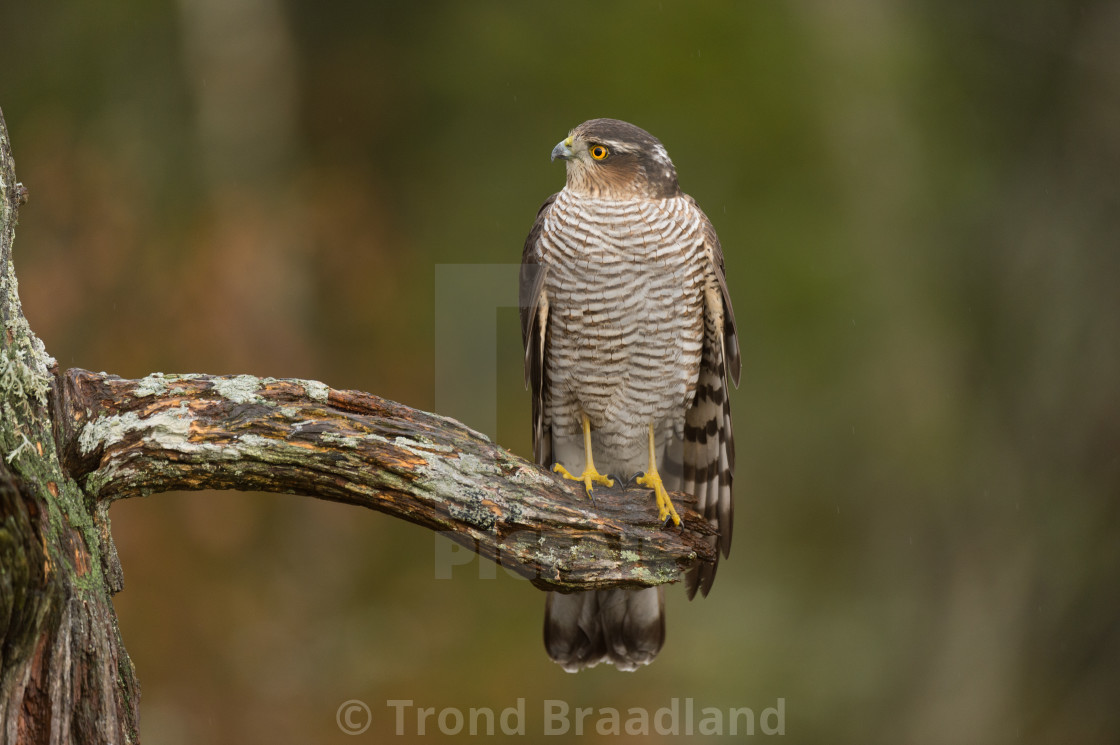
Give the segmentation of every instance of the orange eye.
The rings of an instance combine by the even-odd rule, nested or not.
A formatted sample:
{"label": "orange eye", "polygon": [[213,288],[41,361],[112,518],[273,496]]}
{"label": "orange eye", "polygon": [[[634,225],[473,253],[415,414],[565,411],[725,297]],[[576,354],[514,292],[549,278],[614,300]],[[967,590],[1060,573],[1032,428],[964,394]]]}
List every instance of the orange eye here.
{"label": "orange eye", "polygon": [[596,160],[600,161],[606,158],[609,153],[608,149],[604,146],[600,145],[594,145],[589,150],[591,157]]}

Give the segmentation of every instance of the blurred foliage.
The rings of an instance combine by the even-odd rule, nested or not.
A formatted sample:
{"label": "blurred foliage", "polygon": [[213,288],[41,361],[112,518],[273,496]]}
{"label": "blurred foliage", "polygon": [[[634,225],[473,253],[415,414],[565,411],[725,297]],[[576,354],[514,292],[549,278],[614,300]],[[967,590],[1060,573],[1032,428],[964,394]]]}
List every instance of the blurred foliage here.
{"label": "blurred foliage", "polygon": [[[347,698],[368,701],[376,718],[367,738],[392,734],[391,698],[429,706],[506,706],[525,696],[534,733],[542,700],[653,710],[679,695],[706,706],[763,708],[785,698],[787,739],[798,742],[1114,742],[1120,734],[1119,515],[1120,451],[1120,7],[1110,2],[844,3],[320,3],[266,0],[113,3],[6,3],[0,13],[0,98],[30,202],[22,211],[15,256],[27,317],[61,364],[139,377],[153,370],[311,377],[429,408],[433,406],[436,265],[516,262],[537,207],[564,179],[547,154],[575,123],[601,115],[632,120],[660,137],[722,237],[745,356],[744,383],[733,400],[738,439],[736,548],[710,598],[689,603],[671,588],[667,647],[654,665],[630,676],[604,668],[569,677],[547,660],[540,638],[543,597],[524,581],[480,579],[477,562],[456,569],[454,580],[433,580],[433,536],[379,515],[293,497],[229,493],[172,494],[120,504],[112,514],[128,587],[116,598],[123,632],[143,684],[142,733],[147,743],[344,742],[334,711]],[[530,453],[515,311],[500,311],[498,441]]]}

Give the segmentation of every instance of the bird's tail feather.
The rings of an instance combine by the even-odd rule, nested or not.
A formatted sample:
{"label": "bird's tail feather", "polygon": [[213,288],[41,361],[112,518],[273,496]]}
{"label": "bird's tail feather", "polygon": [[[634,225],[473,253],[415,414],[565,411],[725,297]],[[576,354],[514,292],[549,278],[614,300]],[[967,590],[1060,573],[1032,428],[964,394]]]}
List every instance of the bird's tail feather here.
{"label": "bird's tail feather", "polygon": [[664,593],[661,586],[637,590],[612,589],[566,594],[551,592],[547,596],[544,629],[545,646],[550,657],[569,673],[605,662],[625,671],[632,671],[651,662],[662,648],[665,636]]}

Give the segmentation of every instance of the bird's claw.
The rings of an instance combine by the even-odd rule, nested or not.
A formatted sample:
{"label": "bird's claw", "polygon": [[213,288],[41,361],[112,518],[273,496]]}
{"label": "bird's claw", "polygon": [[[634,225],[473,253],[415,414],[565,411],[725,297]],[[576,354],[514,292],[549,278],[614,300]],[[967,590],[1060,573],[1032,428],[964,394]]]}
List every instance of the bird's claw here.
{"label": "bird's claw", "polygon": [[675,525],[679,526],[682,522],[665,488],[659,473],[655,469],[651,471],[637,478],[636,483],[654,490],[659,512],[659,520],[667,527],[670,521]]}
{"label": "bird's claw", "polygon": [[598,483],[611,488],[615,483],[609,476],[599,473],[593,466],[585,469],[581,475],[574,475],[570,472],[560,463],[556,463],[553,467],[553,471],[559,474],[566,479],[584,482],[587,495],[593,499],[592,493],[593,491],[592,483]]}

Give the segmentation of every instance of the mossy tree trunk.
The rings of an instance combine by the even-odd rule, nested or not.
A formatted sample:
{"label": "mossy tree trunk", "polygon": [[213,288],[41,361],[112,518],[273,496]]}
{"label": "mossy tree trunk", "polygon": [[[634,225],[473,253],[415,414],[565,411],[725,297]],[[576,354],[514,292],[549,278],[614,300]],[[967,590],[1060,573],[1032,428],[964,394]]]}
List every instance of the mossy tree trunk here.
{"label": "mossy tree trunk", "polygon": [[600,489],[592,504],[578,486],[510,453],[460,423],[360,392],[334,390],[319,382],[236,376],[154,374],[136,381],[76,369],[61,371],[23,318],[11,256],[17,213],[27,194],[16,179],[6,128],[0,111],[0,555],[0,743],[129,743],[138,741],[139,684],[120,634],[110,595],[124,586],[108,522],[108,508],[113,500],[175,489],[246,489],[300,494],[374,509],[429,527],[530,578],[540,588],[564,591],[621,586],[640,587],[676,581],[697,562],[714,560],[707,523],[691,509],[692,497],[674,493],[684,520],[683,530],[661,530],[647,489]]}
{"label": "mossy tree trunk", "polygon": [[123,648],[105,574],[104,513],[63,467],[55,437],[56,416],[51,407],[56,365],[29,327],[22,312],[11,255],[17,211],[27,193],[16,180],[6,127],[0,112],[0,470],[0,739],[5,743],[136,742],[138,688],[132,662]]}

